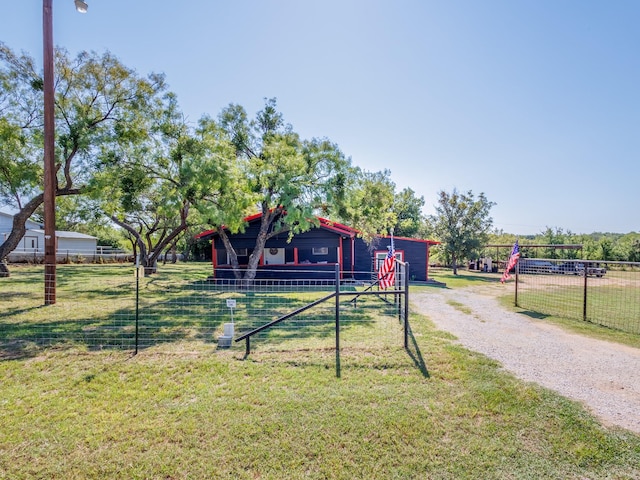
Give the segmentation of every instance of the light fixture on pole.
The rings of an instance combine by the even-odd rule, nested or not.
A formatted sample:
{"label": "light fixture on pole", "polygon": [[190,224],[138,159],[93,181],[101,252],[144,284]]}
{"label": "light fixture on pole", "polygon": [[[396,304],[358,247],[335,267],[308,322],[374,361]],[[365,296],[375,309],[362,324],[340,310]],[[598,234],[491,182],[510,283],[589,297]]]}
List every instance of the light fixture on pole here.
{"label": "light fixture on pole", "polygon": [[[52,7],[52,0],[43,0],[43,65],[44,75],[43,79],[44,101],[44,174],[43,202],[44,210],[44,262],[45,266],[44,291],[44,305],[51,305],[56,303],[56,239],[55,216],[55,205],[57,182],[55,159],[55,122],[54,57]],[[75,0],[77,10],[83,13],[87,11],[87,4],[80,0]]]}
{"label": "light fixture on pole", "polygon": [[88,5],[87,3],[81,0],[75,0],[75,4],[76,10],[80,13],[87,13]]}

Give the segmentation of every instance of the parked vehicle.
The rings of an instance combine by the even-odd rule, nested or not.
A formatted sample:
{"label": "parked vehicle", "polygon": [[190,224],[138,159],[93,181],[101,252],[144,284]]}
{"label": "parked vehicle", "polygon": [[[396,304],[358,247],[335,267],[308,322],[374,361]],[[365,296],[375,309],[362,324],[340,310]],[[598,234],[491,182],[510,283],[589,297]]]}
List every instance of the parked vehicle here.
{"label": "parked vehicle", "polygon": [[548,261],[540,260],[520,259],[518,263],[519,263],[519,273],[524,274],[550,274],[559,272],[558,266],[553,263]]}
{"label": "parked vehicle", "polygon": [[[597,263],[594,265],[588,264],[586,268],[587,270],[587,275],[590,276],[603,277],[606,273],[606,269],[601,267]],[[576,263],[576,273],[579,275],[584,275],[585,271],[585,263]]]}
{"label": "parked vehicle", "polygon": [[576,267],[578,263],[574,262],[565,262],[558,265],[558,272],[564,274],[572,274],[577,275],[578,271]]}

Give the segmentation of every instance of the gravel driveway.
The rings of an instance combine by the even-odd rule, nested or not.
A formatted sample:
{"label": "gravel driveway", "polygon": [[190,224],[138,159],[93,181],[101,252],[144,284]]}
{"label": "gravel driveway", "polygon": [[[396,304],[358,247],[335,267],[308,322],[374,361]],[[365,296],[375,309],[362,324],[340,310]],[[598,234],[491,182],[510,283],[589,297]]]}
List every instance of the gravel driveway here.
{"label": "gravel driveway", "polygon": [[499,361],[504,368],[524,380],[534,382],[584,404],[605,424],[618,426],[640,433],[640,350],[567,332],[558,327],[506,310],[499,305],[494,296],[504,293],[508,286],[493,285],[479,288],[472,287],[461,289],[436,289],[412,294],[412,304],[419,312],[428,316],[440,329],[454,334],[461,345]]}

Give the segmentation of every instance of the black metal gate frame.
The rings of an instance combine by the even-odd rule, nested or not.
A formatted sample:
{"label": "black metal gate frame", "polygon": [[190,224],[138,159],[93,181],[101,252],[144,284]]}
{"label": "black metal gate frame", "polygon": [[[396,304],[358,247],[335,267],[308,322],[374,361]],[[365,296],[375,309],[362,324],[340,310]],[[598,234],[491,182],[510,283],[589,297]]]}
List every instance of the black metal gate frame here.
{"label": "black metal gate frame", "polygon": [[[380,291],[371,289],[378,282],[375,282],[368,290],[361,292],[340,292],[340,274],[339,265],[336,265],[335,272],[335,291],[328,295],[246,333],[235,339],[235,343],[245,340],[246,344],[245,351],[245,359],[250,353],[251,337],[256,334],[299,314],[315,306],[335,298],[335,304],[336,369],[336,376],[341,377],[340,358],[340,314],[339,305],[342,297],[354,297],[354,301],[357,297],[364,295],[381,295]],[[397,302],[399,306],[398,316],[403,323],[404,348],[408,350],[409,316],[409,263],[403,262],[396,260],[396,265],[400,264],[404,267],[403,288],[391,290],[385,290],[383,294],[386,295],[393,294],[396,299],[402,299],[404,296],[404,304]]]}

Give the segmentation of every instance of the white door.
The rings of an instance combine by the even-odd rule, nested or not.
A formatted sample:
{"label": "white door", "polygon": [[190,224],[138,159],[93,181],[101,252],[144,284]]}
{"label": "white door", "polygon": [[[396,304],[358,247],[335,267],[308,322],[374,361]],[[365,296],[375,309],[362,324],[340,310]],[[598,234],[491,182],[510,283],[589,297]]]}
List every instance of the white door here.
{"label": "white door", "polygon": [[264,253],[264,261],[265,265],[280,264],[285,264],[285,253],[284,248],[265,248]]}

